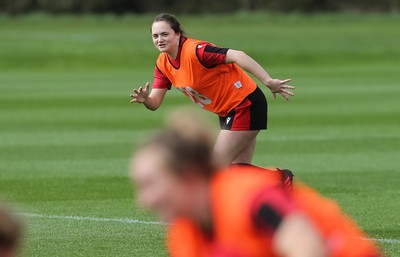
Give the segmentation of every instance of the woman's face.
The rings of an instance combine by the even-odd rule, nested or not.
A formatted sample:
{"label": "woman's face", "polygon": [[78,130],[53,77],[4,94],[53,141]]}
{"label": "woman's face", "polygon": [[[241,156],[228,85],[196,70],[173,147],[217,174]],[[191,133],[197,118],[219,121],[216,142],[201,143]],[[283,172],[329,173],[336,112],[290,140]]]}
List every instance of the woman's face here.
{"label": "woman's face", "polygon": [[190,211],[193,201],[191,192],[192,188],[185,181],[174,174],[167,166],[165,152],[156,148],[150,147],[139,152],[133,159],[131,169],[131,174],[136,186],[137,194],[137,198],[140,204],[157,213],[164,222],[169,222],[178,216],[185,215]]}
{"label": "woman's face", "polygon": [[170,26],[167,22],[163,21],[158,21],[160,22],[154,22],[152,25],[152,36],[153,42],[156,48],[161,52],[165,52],[169,54],[173,54],[178,48],[180,36],[181,36],[180,33],[176,33]]}

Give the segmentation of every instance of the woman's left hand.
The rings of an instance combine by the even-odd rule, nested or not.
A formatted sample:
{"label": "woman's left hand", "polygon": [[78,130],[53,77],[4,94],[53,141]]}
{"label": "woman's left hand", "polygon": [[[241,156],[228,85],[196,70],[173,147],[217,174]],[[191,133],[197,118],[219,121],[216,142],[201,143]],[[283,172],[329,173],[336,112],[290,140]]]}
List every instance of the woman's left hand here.
{"label": "woman's left hand", "polygon": [[276,99],[276,94],[280,94],[284,99],[289,100],[289,97],[294,96],[294,93],[289,90],[295,90],[295,87],[285,84],[291,81],[291,79],[282,80],[276,79],[270,79],[266,85],[271,91],[274,99]]}

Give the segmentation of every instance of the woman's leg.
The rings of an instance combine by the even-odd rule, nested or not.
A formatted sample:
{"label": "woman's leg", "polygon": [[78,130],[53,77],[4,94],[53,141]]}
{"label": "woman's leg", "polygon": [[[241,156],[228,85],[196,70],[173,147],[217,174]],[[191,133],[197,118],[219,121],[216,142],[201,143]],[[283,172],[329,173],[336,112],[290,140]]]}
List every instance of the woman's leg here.
{"label": "woman's leg", "polygon": [[252,161],[256,145],[256,137],[255,137],[246,149],[241,153],[239,155],[232,163],[236,163],[240,164],[241,163],[248,164],[252,163]]}
{"label": "woman's leg", "polygon": [[241,131],[221,130],[216,141],[214,148],[214,158],[218,165],[226,166],[232,163],[251,163],[253,155],[256,142],[256,137],[259,131]]}

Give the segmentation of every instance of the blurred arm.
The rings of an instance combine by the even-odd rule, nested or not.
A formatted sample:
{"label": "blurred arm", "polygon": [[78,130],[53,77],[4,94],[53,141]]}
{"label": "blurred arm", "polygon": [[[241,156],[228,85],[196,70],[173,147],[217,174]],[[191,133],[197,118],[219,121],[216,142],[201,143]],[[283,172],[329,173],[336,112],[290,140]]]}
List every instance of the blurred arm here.
{"label": "blurred arm", "polygon": [[293,198],[292,192],[281,185],[265,188],[254,201],[252,215],[255,228],[267,236],[268,240],[272,239],[272,248],[277,255],[284,257],[327,257],[325,246],[322,237],[308,217],[302,214],[301,211]]}
{"label": "blurred arm", "polygon": [[284,218],[278,228],[274,236],[273,243],[274,250],[281,256],[286,257],[327,257],[327,250],[319,233],[311,222],[304,216],[298,213],[293,213]]}

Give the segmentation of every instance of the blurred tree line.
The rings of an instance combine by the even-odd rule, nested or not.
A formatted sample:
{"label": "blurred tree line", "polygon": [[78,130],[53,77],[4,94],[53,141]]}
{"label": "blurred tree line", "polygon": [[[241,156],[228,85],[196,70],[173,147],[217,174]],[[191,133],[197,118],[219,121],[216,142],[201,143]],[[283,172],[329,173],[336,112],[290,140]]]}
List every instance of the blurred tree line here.
{"label": "blurred tree line", "polygon": [[387,12],[398,12],[400,9],[400,0],[0,0],[0,13],[20,14],[38,11],[50,13],[115,13],[117,14],[130,13],[160,12],[165,11],[176,13],[214,13],[231,12],[240,10],[247,11],[263,11],[263,10],[284,12],[288,11],[293,12],[323,12],[346,11]]}

